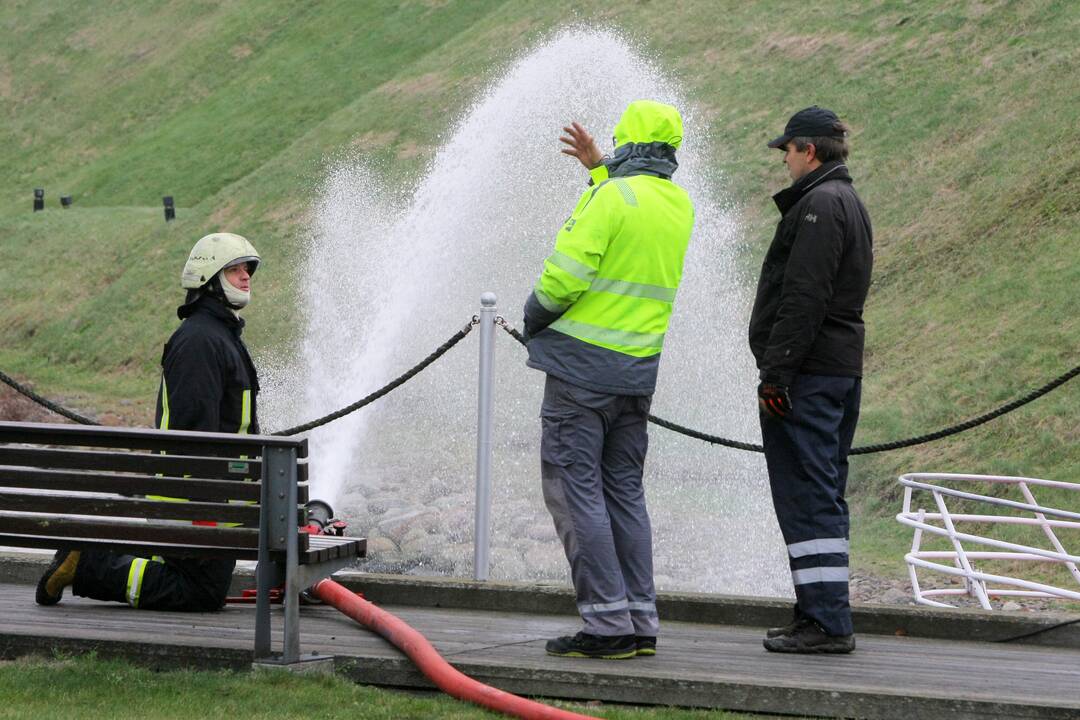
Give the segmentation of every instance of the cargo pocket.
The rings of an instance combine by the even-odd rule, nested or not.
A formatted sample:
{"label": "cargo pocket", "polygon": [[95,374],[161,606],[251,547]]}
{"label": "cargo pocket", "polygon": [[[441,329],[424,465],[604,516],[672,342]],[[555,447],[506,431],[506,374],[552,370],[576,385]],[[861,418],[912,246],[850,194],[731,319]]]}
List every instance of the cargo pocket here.
{"label": "cargo pocket", "polygon": [[566,420],[559,417],[541,417],[542,426],[541,449],[540,455],[542,463],[562,467],[566,467],[573,463],[570,448],[566,445],[567,435],[565,426]]}

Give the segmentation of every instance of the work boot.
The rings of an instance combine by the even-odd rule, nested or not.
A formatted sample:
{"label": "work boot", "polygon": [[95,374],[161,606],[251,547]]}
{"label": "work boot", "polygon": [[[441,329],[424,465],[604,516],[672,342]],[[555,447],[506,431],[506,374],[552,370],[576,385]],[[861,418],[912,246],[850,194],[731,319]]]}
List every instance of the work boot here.
{"label": "work boot", "polygon": [[790,635],[797,630],[800,624],[809,620],[800,613],[797,605],[794,611],[792,620],[784,626],[769,628],[766,633],[766,638],[772,638]]}
{"label": "work boot", "polygon": [[823,653],[838,654],[844,654],[852,652],[855,648],[855,639],[853,635],[836,636],[827,634],[816,622],[805,618],[790,634],[767,637],[763,641],[764,648],[771,652],[809,654]]}
{"label": "work boot", "polygon": [[636,656],[656,656],[656,636],[635,636],[636,652]]}
{"label": "work boot", "polygon": [[634,657],[637,651],[635,635],[606,636],[599,636],[580,632],[573,636],[565,636],[550,640],[546,644],[547,654],[564,657],[575,657],[609,659],[625,659]]}
{"label": "work boot", "polygon": [[56,552],[52,561],[37,585],[35,599],[38,604],[47,606],[57,604],[62,597],[64,589],[74,583],[76,568],[80,558],[80,552],[68,549],[63,549]]}

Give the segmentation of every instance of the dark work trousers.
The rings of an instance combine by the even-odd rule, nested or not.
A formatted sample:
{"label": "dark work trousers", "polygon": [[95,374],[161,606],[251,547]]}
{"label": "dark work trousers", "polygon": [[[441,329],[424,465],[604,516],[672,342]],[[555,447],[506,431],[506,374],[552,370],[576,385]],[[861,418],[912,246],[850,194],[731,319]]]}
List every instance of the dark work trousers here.
{"label": "dark work trousers", "polygon": [[858,420],[862,382],[858,378],[814,375],[797,375],[790,388],[792,412],[783,420],[762,414],[760,421],[774,507],[787,548],[797,602],[797,614],[812,618],[830,635],[848,635],[853,633],[849,602],[848,569],[849,512],[845,499],[849,452]]}
{"label": "dark work trousers", "polygon": [[646,507],[642,479],[648,442],[647,419],[652,396],[629,396],[601,393],[575,386],[548,375],[542,408],[541,466],[543,494],[569,562],[578,607],[586,633],[603,636],[632,635],[656,636],[659,628],[653,579],[651,526]]}
{"label": "dark work trousers", "polygon": [[83,550],[77,566],[73,589],[75,595],[101,600],[123,602],[140,609],[183,611],[213,611],[221,608],[224,604],[235,565],[235,560],[180,558],[141,558],[128,555],[118,555],[104,550]]}

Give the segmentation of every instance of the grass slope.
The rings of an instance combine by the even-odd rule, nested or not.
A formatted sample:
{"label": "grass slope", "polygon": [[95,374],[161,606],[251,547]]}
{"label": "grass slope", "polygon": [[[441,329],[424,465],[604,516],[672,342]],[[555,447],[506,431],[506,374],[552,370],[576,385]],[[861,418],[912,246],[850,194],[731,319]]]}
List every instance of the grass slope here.
{"label": "grass slope", "polygon": [[[710,120],[714,157],[743,211],[748,268],[760,260],[776,218],[768,196],[787,182],[778,154],[763,147],[794,109],[815,103],[835,108],[855,127],[852,173],[876,224],[876,275],[867,313],[869,339],[863,420],[856,443],[878,442],[930,431],[1003,403],[1075,365],[1080,347],[1080,154],[1080,5],[1066,0],[758,3],[624,0],[597,5],[580,2],[329,2],[302,8],[282,0],[222,2],[12,2],[0,7],[0,233],[0,370],[35,380],[40,391],[147,422],[161,344],[175,323],[161,299],[176,297],[175,278],[193,238],[223,227],[253,236],[268,260],[251,313],[253,346],[288,342],[296,322],[290,266],[322,158],[355,147],[375,157],[402,182],[433,156],[440,135],[509,58],[567,20],[617,27],[658,56]],[[870,553],[904,534],[887,518],[898,508],[895,475],[912,469],[1041,475],[1062,480],[1080,480],[1076,381],[1025,409],[956,438],[912,449],[855,459],[851,487],[856,506],[856,551]],[[160,219],[160,195],[176,196],[179,220],[167,226]],[[30,214],[30,189],[47,187],[49,211]],[[55,207],[62,192],[76,196],[73,210]]]}

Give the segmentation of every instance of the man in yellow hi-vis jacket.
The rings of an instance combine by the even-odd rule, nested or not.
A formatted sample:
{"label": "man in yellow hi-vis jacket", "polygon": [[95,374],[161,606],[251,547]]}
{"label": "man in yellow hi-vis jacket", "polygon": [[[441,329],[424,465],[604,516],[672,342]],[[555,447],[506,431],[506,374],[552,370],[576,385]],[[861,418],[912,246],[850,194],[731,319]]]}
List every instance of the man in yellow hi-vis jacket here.
{"label": "man in yellow hi-vis jacket", "polygon": [[528,365],[547,373],[542,411],[541,467],[544,497],[567,555],[584,630],[546,643],[552,655],[616,659],[655,654],[658,625],[653,578],[651,528],[641,480],[647,447],[647,420],[663,345],[693,224],[694,210],[687,193],[671,181],[683,132],[681,116],[674,107],[654,101],[631,102],[614,130],[615,153],[604,158],[589,133],[576,122],[566,129],[564,153],[576,157],[589,169],[592,181],[557,236],[554,251],[545,261],[543,271],[525,307],[525,329],[530,338]]}
{"label": "man in yellow hi-vis jacket", "polygon": [[[199,240],[191,251],[180,281],[188,296],[176,312],[183,321],[164,348],[156,417],[158,428],[166,429],[257,434],[256,398],[258,383],[255,367],[240,336],[244,323],[237,312],[249,303],[251,277],[261,261],[257,251],[244,237],[229,233],[214,233]],[[47,606],[59,602],[65,587],[72,584],[74,594],[95,599],[119,601],[142,609],[208,611],[223,606],[235,564],[233,560],[181,558],[143,558],[97,550],[60,550],[38,584],[36,601]],[[178,498],[155,499],[183,501]]]}

